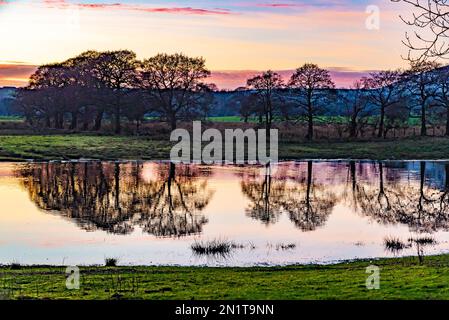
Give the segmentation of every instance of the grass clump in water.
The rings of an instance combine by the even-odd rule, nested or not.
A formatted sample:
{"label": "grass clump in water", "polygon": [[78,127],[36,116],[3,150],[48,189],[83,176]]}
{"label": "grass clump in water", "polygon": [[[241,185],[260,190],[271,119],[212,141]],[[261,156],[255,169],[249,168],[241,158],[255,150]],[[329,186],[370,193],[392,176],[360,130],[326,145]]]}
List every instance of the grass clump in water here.
{"label": "grass clump in water", "polygon": [[402,241],[398,238],[392,237],[388,237],[384,239],[384,245],[387,251],[389,251],[393,253],[397,253],[401,251],[410,247],[411,246],[407,244]]}
{"label": "grass clump in water", "polygon": [[237,248],[236,244],[230,241],[217,239],[207,241],[195,241],[191,246],[192,251],[197,255],[202,256],[226,256],[230,254],[232,250]]}

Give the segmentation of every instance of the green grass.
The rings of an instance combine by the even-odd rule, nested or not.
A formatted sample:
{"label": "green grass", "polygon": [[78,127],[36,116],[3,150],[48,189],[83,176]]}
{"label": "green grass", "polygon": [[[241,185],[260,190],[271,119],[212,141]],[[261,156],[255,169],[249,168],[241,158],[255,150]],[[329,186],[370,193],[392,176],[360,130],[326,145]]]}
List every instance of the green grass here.
{"label": "green grass", "polygon": [[[217,117],[208,117],[207,119],[208,121],[219,122],[243,122],[243,118],[239,116],[221,116]],[[248,118],[249,122],[256,122],[257,120],[257,118],[253,117]]]}
{"label": "green grass", "polygon": [[[7,266],[0,267],[0,293],[11,298],[46,299],[114,299],[118,298],[131,299],[287,299],[291,300],[302,299],[449,299],[449,255],[425,257],[421,265],[415,257],[377,260],[378,261],[359,261],[326,266],[315,265],[259,268],[154,267],[104,267],[96,266],[80,268],[80,290],[66,290],[65,267],[31,267],[23,266],[18,269],[12,269]],[[366,279],[370,274],[366,273],[366,268],[371,265],[380,266],[380,290],[370,290],[366,289]]]}
{"label": "green grass", "polygon": [[0,122],[23,122],[24,120],[24,118],[19,116],[0,116]]}
{"label": "green grass", "polygon": [[[91,158],[106,160],[123,159],[133,159],[152,160],[169,159],[171,144],[166,140],[155,140],[149,137],[123,136],[58,135],[10,135],[8,136],[0,136],[0,160],[5,160],[15,161],[27,159],[44,160],[59,160],[68,159]],[[449,159],[449,138],[426,137],[428,138],[421,138],[398,140],[386,140],[348,142],[279,143],[279,159],[329,159],[344,158],[380,160],[389,159]]]}
{"label": "green grass", "polygon": [[443,159],[449,159],[449,138],[435,137],[427,137],[423,138],[419,138],[399,140],[383,140],[369,141],[347,142],[319,142],[298,144],[296,143],[280,144],[279,150],[280,158],[289,159],[301,158],[326,159],[333,159],[346,158],[359,159],[388,160],[399,159],[405,160],[416,159],[428,159],[432,160]]}
{"label": "green grass", "polygon": [[29,159],[42,160],[55,159],[53,160],[88,158],[103,159],[162,159],[168,157],[170,150],[170,145],[165,141],[157,141],[144,137],[108,136],[62,135],[14,135],[12,136],[0,136],[0,160],[14,160]]}
{"label": "green grass", "polygon": [[[323,124],[330,123],[347,123],[349,117],[341,116],[315,116],[315,122]],[[215,117],[208,117],[207,120],[215,122],[232,122],[234,123],[239,122],[243,122],[243,117],[239,116],[219,116]],[[406,123],[411,126],[415,126],[420,125],[421,121],[419,117],[410,117]],[[258,117],[249,117],[248,122],[252,122],[254,123],[258,122]],[[376,117],[370,117],[370,123],[375,121]],[[155,119],[155,117],[148,117],[148,119]],[[306,120],[303,118],[299,118],[299,120]]]}

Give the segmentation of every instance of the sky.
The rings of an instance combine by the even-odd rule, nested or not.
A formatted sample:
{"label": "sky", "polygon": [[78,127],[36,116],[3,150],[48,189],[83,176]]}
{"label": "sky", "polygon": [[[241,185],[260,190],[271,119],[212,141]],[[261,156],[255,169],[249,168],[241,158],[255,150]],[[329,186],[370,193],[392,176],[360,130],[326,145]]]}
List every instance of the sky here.
{"label": "sky", "polygon": [[[408,54],[401,42],[408,27],[398,18],[399,14],[409,15],[410,9],[389,0],[278,0],[110,0],[0,0],[0,86],[25,86],[28,77],[35,69],[37,65],[65,60],[87,50],[104,50],[131,49],[142,59],[163,52],[170,53],[181,52],[193,56],[203,56],[209,69],[213,72],[210,82],[214,82],[222,89],[231,89],[245,84],[245,79],[253,74],[269,69],[281,72],[286,78],[296,68],[307,62],[312,62],[330,70],[338,87],[349,87],[353,81],[370,71],[403,67],[407,65],[401,56]],[[379,24],[376,19],[375,8],[379,8]]]}

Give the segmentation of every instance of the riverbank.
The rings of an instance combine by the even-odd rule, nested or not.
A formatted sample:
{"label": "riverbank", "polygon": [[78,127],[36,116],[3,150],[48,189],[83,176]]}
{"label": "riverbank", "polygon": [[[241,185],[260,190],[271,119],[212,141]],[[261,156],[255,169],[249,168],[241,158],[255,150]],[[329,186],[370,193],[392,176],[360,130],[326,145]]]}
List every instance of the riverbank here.
{"label": "riverbank", "polygon": [[[280,267],[252,268],[148,267],[109,267],[93,266],[80,268],[80,290],[70,290],[66,288],[65,267],[20,266],[16,264],[0,267],[0,287],[3,298],[22,299],[185,299],[286,299],[290,300],[307,299],[449,299],[449,255],[426,257],[421,265],[416,257],[357,261],[324,266],[313,265]],[[370,290],[366,289],[366,280],[370,273],[366,273],[366,268],[371,265],[380,266],[380,290]]]}
{"label": "riverbank", "polygon": [[[19,161],[28,159],[41,160],[61,160],[87,158],[105,160],[129,159],[140,160],[152,160],[169,159],[171,144],[166,140],[156,140],[148,137],[126,136],[100,136],[78,135],[18,135],[0,136],[0,161]],[[397,140],[353,141],[343,142],[279,143],[279,159],[370,159],[374,160],[411,159],[449,159],[449,138],[439,137],[420,138]]]}

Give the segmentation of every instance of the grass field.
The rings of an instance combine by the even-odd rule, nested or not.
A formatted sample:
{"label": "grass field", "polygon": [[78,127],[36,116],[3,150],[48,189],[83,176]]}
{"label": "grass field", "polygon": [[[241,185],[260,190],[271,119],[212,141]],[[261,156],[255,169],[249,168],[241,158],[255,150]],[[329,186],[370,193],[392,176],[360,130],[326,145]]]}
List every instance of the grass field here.
{"label": "grass field", "polygon": [[[341,116],[316,116],[316,123],[332,123],[330,122],[344,123],[348,121],[347,117]],[[219,122],[243,122],[243,118],[238,115],[233,116],[214,116],[206,118],[208,121]],[[20,116],[0,116],[0,122],[16,121],[20,122],[24,121],[24,118]],[[410,117],[407,125],[420,125],[420,118],[416,117]],[[258,117],[249,117],[247,122],[258,122]],[[158,118],[156,117],[149,116],[144,118],[146,120],[154,120]]]}
{"label": "grass field", "polygon": [[0,122],[23,122],[24,120],[25,119],[19,116],[0,116]]}
{"label": "grass field", "polygon": [[[342,116],[315,116],[315,124],[332,123],[348,123],[348,117]],[[217,117],[208,117],[207,120],[215,122],[243,122],[243,118],[240,116],[219,116]],[[410,117],[407,124],[411,126],[415,126],[420,125],[421,118],[417,117]],[[247,122],[258,122],[258,117],[249,117]],[[369,121],[374,123],[374,117]],[[306,119],[301,119],[304,121]]]}
{"label": "grass field", "polygon": [[[65,267],[22,267],[17,265],[0,267],[0,287],[3,298],[42,299],[209,299],[369,299],[449,299],[449,255],[425,257],[421,265],[415,257],[352,262],[325,266],[310,265],[304,266],[253,268],[159,267],[106,267],[96,266],[80,268],[80,290],[66,290]],[[367,290],[366,279],[370,274],[365,269],[371,265],[380,266],[380,290]]]}
{"label": "grass field", "polygon": [[170,145],[165,141],[157,141],[142,137],[110,136],[93,136],[71,135],[50,135],[46,136],[30,135],[23,136],[17,135],[12,136],[0,136],[0,160],[9,160],[14,161],[26,159],[45,160],[55,160],[89,158],[114,160],[115,159],[163,159],[169,157]]}
{"label": "grass field", "polygon": [[[89,158],[106,160],[125,159],[152,160],[168,159],[171,145],[167,140],[156,140],[143,136],[100,136],[78,135],[16,135],[0,136],[0,160],[18,161],[26,159],[45,160],[55,160]],[[325,142],[303,143],[279,143],[279,159],[334,159],[343,158],[380,160],[389,159],[449,159],[449,138],[421,138],[398,140],[381,140],[366,142]]]}

